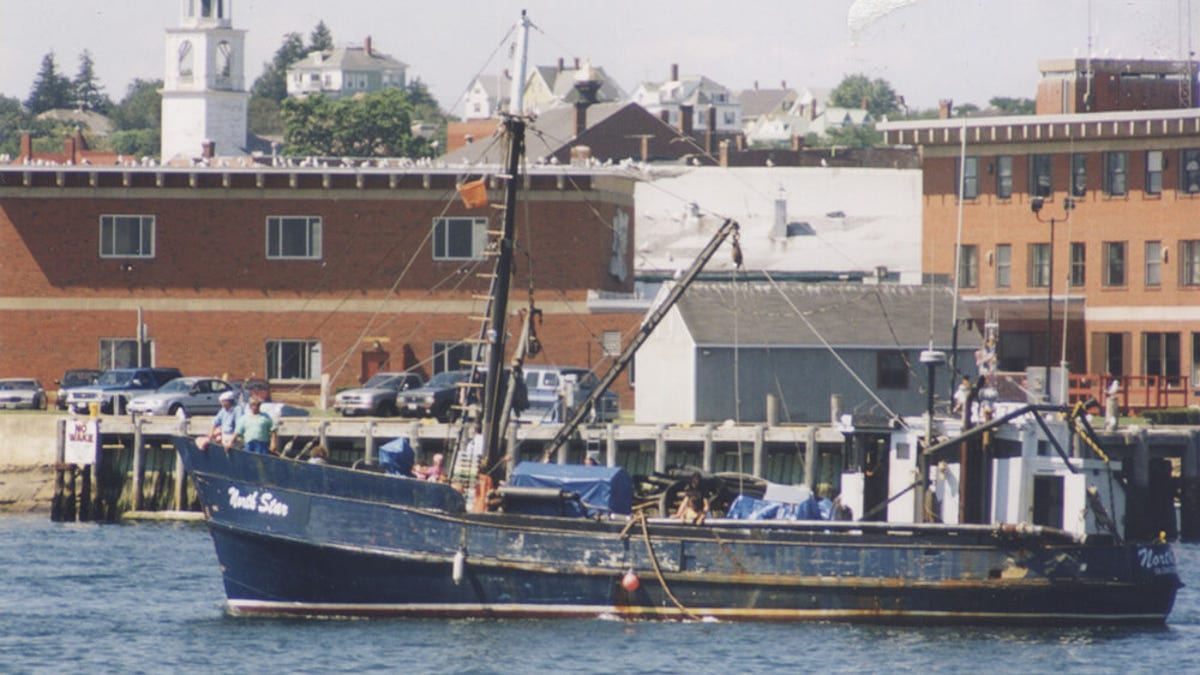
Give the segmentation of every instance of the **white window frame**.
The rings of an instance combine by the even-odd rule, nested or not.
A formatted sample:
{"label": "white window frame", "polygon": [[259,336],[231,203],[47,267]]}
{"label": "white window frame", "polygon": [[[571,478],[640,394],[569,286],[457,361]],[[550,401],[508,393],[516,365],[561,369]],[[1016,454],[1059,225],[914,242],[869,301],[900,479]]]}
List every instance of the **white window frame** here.
{"label": "white window frame", "polygon": [[[149,215],[119,214],[106,214],[99,217],[99,254],[101,258],[139,258],[143,259],[155,257],[155,216]],[[138,230],[137,243],[137,251],[117,251],[121,226],[128,227],[136,226]]]}
{"label": "white window frame", "polygon": [[[268,216],[266,220],[265,239],[266,259],[271,260],[320,260],[322,255],[322,218],[318,216]],[[288,255],[284,253],[284,227],[288,225],[306,228],[304,245],[305,253],[301,255]],[[272,252],[272,237],[273,231],[276,235],[277,239],[276,251]]]}
{"label": "white window frame", "polygon": [[[433,257],[434,261],[445,260],[480,260],[487,245],[487,219],[478,217],[440,217],[433,220]],[[470,226],[471,238],[471,249],[468,255],[455,255],[460,252],[462,241],[451,241],[466,236],[462,230]]]}
{"label": "white window frame", "polygon": [[[274,382],[312,383],[319,381],[321,372],[321,344],[320,340],[296,339],[271,339],[266,341],[265,350],[267,380]],[[295,373],[290,372],[291,366],[285,362],[292,358],[291,350],[297,350],[296,356]]]}

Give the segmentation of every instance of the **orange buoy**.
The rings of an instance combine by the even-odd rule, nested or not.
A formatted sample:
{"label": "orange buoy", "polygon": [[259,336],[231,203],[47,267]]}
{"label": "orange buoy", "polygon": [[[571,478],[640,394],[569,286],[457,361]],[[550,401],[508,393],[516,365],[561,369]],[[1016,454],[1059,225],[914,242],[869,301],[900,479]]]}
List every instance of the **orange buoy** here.
{"label": "orange buoy", "polygon": [[640,581],[637,575],[630,569],[623,577],[621,583],[624,589],[629,592],[635,592],[640,586]]}

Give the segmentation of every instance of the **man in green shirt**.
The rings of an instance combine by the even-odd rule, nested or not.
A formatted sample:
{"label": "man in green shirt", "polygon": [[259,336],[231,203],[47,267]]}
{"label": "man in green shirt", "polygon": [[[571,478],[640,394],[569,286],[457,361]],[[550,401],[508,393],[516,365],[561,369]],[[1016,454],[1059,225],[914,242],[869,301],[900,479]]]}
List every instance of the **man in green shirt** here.
{"label": "man in green shirt", "polygon": [[253,453],[268,454],[274,442],[276,432],[274,420],[267,414],[260,411],[261,401],[255,397],[250,399],[248,412],[239,419],[235,431],[235,437],[242,437],[247,451]]}

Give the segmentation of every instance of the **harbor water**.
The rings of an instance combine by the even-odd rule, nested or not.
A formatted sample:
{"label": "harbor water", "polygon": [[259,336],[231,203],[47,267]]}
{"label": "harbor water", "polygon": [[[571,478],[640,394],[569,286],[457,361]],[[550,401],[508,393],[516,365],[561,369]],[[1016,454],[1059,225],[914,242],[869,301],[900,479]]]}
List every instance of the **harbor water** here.
{"label": "harbor water", "polygon": [[1200,672],[1200,545],[1177,545],[1175,551],[1184,584],[1166,627],[1027,628],[899,627],[823,623],[799,624],[632,622],[620,620],[273,620],[228,617],[223,610],[223,590],[211,540],[202,524],[156,523],[109,525],[52,522],[40,516],[0,516],[0,673],[95,672],[101,673],[228,672],[609,673],[718,673],[943,671]]}

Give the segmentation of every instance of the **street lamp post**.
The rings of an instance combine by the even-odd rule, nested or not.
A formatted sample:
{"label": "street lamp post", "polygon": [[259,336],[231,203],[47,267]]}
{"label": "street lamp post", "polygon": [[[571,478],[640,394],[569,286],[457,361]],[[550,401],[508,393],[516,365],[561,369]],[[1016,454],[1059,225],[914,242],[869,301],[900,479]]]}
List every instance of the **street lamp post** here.
{"label": "street lamp post", "polygon": [[1063,207],[1064,215],[1060,218],[1052,216],[1047,221],[1040,215],[1044,205],[1044,198],[1036,195],[1031,201],[1031,209],[1039,222],[1048,222],[1050,226],[1050,235],[1048,257],[1047,298],[1046,333],[1046,354],[1044,383],[1044,396],[1047,403],[1051,400],[1051,374],[1053,359],[1052,339],[1053,331],[1053,289],[1054,267],[1054,234],[1056,222],[1067,222],[1075,206],[1074,198],[1068,197],[1063,198]]}

